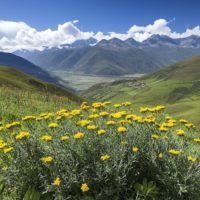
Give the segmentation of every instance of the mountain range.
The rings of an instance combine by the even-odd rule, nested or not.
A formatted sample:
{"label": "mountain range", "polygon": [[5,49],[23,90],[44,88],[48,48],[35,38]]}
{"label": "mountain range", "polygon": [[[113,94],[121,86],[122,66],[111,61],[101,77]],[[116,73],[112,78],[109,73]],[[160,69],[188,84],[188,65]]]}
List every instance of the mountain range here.
{"label": "mountain range", "polygon": [[152,72],[163,67],[200,54],[200,36],[192,36],[185,38],[174,39],[164,35],[154,35],[142,42],[138,42],[132,38],[123,41],[119,39],[115,38],[108,40],[102,40],[99,42],[92,38],[85,40],[80,40],[70,45],[63,45],[58,48],[46,48],[42,51],[21,51],[13,52],[17,55],[21,56],[48,71],[57,70],[61,70],[69,72],[83,74],[106,75],[122,75],[138,73],[147,73]]}

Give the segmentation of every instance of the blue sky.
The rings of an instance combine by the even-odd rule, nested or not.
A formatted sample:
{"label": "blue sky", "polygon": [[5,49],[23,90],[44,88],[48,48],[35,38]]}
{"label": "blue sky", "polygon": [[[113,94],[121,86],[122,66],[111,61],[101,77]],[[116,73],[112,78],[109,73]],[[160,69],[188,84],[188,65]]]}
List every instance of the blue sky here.
{"label": "blue sky", "polygon": [[0,0],[0,20],[22,21],[39,30],[42,30],[48,28],[56,28],[58,24],[77,19],[79,20],[79,26],[82,30],[93,31],[95,32],[100,30],[104,32],[114,31],[117,32],[124,32],[131,26],[134,24],[141,25],[145,25],[151,23],[155,20],[161,18],[169,20],[176,18],[176,20],[171,24],[171,28],[179,32],[184,31],[186,27],[193,27],[199,24],[200,20],[200,0],[78,0],[5,0]]}
{"label": "blue sky", "polygon": [[131,38],[141,42],[155,34],[165,35],[174,38],[179,38],[188,37],[192,35],[196,35],[200,36],[200,0],[0,0],[0,51],[5,51],[12,52],[16,50],[23,49],[33,50],[35,49],[42,50],[44,46],[53,47],[58,47],[64,44],[70,44],[77,40],[85,40],[92,37],[99,41],[103,39],[110,39],[115,37],[124,40]]}

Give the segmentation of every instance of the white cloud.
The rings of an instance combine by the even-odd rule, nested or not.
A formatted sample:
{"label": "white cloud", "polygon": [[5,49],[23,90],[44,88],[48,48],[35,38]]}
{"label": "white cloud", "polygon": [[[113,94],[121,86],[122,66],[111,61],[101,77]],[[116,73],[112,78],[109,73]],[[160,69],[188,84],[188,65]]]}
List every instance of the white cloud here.
{"label": "white cloud", "polygon": [[170,23],[174,23],[175,19],[168,21],[165,19],[157,19],[151,24],[143,26],[134,25],[128,29],[126,33],[109,32],[105,34],[100,31],[96,33],[90,32],[86,32],[82,31],[78,28],[77,24],[80,20],[75,20],[67,22],[63,24],[59,24],[55,30],[48,29],[39,31],[24,22],[4,21],[0,19],[0,51],[9,51],[11,52],[20,49],[27,49],[31,50],[35,49],[42,50],[44,46],[53,47],[58,46],[62,44],[70,44],[77,40],[82,39],[87,39],[91,37],[95,38],[99,41],[103,39],[120,38],[118,39],[125,40],[131,37],[140,42],[148,38],[154,34],[166,35],[173,38],[180,38],[187,37],[192,35],[196,35],[200,36],[200,25],[190,29],[186,29],[186,31],[182,33],[173,32],[170,27]]}
{"label": "white cloud", "polygon": [[101,32],[99,32],[94,36],[97,40],[104,39],[110,39],[115,37],[121,39],[121,40],[125,40],[128,38],[132,38],[136,40],[137,41],[141,42],[147,39],[153,35],[155,34],[164,35],[168,36],[172,38],[182,38],[187,37],[192,35],[196,35],[200,36],[200,26],[197,26],[191,29],[187,29],[185,32],[181,33],[173,32],[169,26],[169,24],[175,21],[175,18],[169,21],[168,21],[165,19],[159,19],[155,20],[153,24],[151,24],[144,26],[140,26],[134,25],[131,27],[129,29],[125,34],[121,33],[109,32],[109,34],[105,35]]}
{"label": "white cloud", "polygon": [[63,24],[59,24],[56,30],[47,29],[43,31],[37,31],[36,29],[29,26],[25,23],[23,22],[1,21],[0,22],[0,50],[5,51],[12,51],[10,52],[20,49],[30,49],[28,50],[36,49],[41,50],[45,46],[51,47],[58,46],[62,44],[69,44],[79,39],[87,39],[91,37],[93,37],[94,33],[92,32],[83,32],[74,24],[78,22],[78,20],[73,20],[75,21],[70,21]]}

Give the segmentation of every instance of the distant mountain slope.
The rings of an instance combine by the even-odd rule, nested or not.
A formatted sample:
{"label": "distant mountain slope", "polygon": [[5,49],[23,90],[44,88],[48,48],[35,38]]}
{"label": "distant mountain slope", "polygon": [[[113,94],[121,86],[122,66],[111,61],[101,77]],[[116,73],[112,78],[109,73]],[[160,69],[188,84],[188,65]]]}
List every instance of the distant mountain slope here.
{"label": "distant mountain slope", "polygon": [[130,48],[131,49],[118,49],[106,48],[102,46],[94,46],[92,47],[88,47],[75,49],[69,50],[71,49],[62,49],[54,51],[49,50],[39,53],[41,54],[36,54],[31,57],[29,55],[27,58],[38,65],[42,66],[46,66],[46,69],[51,70],[65,70],[69,72],[88,74],[105,75],[119,75],[133,73],[139,73],[150,72],[160,67],[160,63],[158,60],[144,52],[143,50]]}
{"label": "distant mountain slope", "polygon": [[200,124],[199,112],[200,114],[200,56],[193,58],[173,65],[137,80],[119,81],[111,83],[99,84],[94,86],[83,92],[84,96],[90,99],[99,101],[100,100],[111,100],[115,102],[119,102],[123,100],[129,100],[139,105],[148,105],[163,104],[168,105],[168,112],[174,114],[178,117],[184,117],[189,118],[195,122]]}
{"label": "distant mountain slope", "polygon": [[102,40],[94,46],[89,45],[91,44],[95,44],[96,41],[91,39],[85,41],[83,40],[77,41],[69,46],[63,45],[63,48],[56,48],[46,49],[43,51],[35,51],[31,52],[27,51],[19,51],[15,53],[24,57],[39,66],[44,67],[45,70],[63,70],[68,72],[99,75],[122,75],[138,73],[147,73],[152,72],[160,68],[191,57],[196,55],[200,55],[200,37],[196,36],[192,36],[185,38],[173,39],[167,36],[161,35],[154,35],[141,43],[131,38],[124,41],[116,38],[113,38],[109,40]]}
{"label": "distant mountain slope", "polygon": [[31,75],[37,78],[51,83],[55,83],[58,84],[58,82],[57,78],[54,77],[50,75],[50,74],[39,67],[35,65],[23,58],[10,53],[8,53],[0,52],[0,65],[2,65],[15,68],[16,69],[22,71],[27,74]]}
{"label": "distant mountain slope", "polygon": [[41,81],[29,75],[24,74],[24,73],[17,70],[13,68],[0,65],[0,87],[3,86],[5,86],[11,88],[17,88],[21,90],[38,92],[38,93],[42,92],[43,94],[46,93],[54,95],[63,96],[67,97],[72,100],[75,101],[79,101],[82,99],[72,92],[59,87],[52,84],[47,83],[43,81]]}

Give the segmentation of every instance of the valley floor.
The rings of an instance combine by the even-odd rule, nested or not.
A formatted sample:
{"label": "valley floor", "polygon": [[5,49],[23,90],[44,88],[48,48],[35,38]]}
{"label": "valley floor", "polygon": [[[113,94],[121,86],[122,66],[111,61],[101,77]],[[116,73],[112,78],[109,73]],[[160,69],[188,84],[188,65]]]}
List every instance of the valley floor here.
{"label": "valley floor", "polygon": [[143,76],[145,74],[136,74],[121,76],[114,76],[92,75],[86,74],[88,75],[83,74],[71,73],[69,73],[65,71],[61,71],[57,70],[58,71],[51,71],[51,75],[52,74],[60,78],[66,82],[65,86],[67,86],[79,91],[85,90],[94,85],[99,83],[110,82],[117,80],[125,79],[136,78]]}

